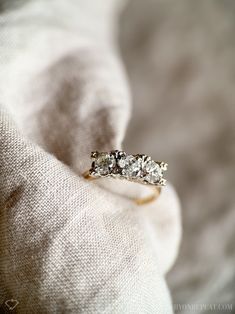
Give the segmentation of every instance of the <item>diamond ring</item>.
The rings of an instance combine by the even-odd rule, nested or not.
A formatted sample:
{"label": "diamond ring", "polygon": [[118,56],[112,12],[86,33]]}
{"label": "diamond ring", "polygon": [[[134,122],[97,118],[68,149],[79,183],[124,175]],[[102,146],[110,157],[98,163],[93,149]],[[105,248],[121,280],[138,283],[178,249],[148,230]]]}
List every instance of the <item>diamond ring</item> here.
{"label": "diamond ring", "polygon": [[83,178],[91,180],[106,177],[118,178],[149,185],[154,188],[154,193],[147,197],[134,199],[135,203],[139,205],[145,204],[154,200],[159,196],[161,191],[161,187],[166,185],[166,181],[163,177],[163,172],[167,170],[167,163],[163,162],[155,161],[150,157],[144,154],[130,155],[123,151],[116,150],[109,152],[98,152],[96,151],[91,153],[92,164],[90,169],[83,174]]}

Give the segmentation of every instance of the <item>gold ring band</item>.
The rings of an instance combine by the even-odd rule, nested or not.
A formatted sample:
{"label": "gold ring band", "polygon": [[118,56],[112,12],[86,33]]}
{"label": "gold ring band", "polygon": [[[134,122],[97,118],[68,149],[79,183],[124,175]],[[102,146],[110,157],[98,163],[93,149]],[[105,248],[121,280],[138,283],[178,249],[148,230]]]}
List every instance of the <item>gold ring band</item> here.
{"label": "gold ring band", "polygon": [[[149,195],[145,197],[137,198],[133,198],[132,200],[138,205],[143,205],[152,202],[158,198],[161,192],[161,187],[159,186],[154,186],[153,188],[153,192]],[[83,177],[88,180],[96,180],[97,178],[98,177],[91,176],[89,170],[83,173]]]}

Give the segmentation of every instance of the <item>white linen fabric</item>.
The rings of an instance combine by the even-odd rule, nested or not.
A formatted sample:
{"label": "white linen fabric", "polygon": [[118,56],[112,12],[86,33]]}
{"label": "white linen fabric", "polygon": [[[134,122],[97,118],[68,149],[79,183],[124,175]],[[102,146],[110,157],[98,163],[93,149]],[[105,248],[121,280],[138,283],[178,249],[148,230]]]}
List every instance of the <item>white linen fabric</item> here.
{"label": "white linen fabric", "polygon": [[89,155],[92,150],[109,150],[121,147],[130,113],[130,100],[127,83],[115,42],[117,13],[123,5],[115,1],[101,1],[94,3],[90,1],[38,0],[39,1],[1,2],[0,29],[0,188],[0,306],[7,309],[6,301],[12,299],[19,301],[15,309],[19,313],[172,313],[172,307],[164,276],[174,262],[180,241],[181,229],[178,199],[172,187],[168,186],[157,201],[147,206],[138,207],[125,196],[144,193],[143,188],[122,182],[125,192],[117,182],[91,183],[83,179],[81,174],[90,164]]}

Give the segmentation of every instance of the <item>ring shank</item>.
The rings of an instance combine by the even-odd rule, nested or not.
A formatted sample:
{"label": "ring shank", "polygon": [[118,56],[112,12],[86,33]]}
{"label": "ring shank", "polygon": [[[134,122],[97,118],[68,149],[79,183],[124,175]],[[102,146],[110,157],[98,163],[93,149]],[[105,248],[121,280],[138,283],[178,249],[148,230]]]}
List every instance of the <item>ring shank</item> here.
{"label": "ring shank", "polygon": [[[159,186],[152,186],[150,187],[154,190],[153,191],[150,195],[140,198],[133,198],[134,203],[138,205],[142,205],[153,202],[155,200],[158,198],[161,192],[161,187]],[[83,177],[88,180],[95,180],[98,179],[90,175],[89,171],[87,171],[83,173]]]}
{"label": "ring shank", "polygon": [[138,205],[142,205],[150,203],[156,200],[160,195],[161,191],[161,187],[155,186],[154,186],[152,194],[151,194],[148,196],[140,198],[136,198],[132,200]]}

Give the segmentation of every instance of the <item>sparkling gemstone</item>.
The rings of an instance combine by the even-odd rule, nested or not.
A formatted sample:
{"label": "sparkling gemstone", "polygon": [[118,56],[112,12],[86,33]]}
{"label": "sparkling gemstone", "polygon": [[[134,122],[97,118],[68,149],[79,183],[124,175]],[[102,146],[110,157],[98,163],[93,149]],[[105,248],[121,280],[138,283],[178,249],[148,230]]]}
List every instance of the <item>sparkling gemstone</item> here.
{"label": "sparkling gemstone", "polygon": [[122,173],[128,177],[133,178],[139,177],[141,173],[142,161],[141,159],[138,159],[131,155],[130,155],[126,157],[126,164],[122,172]]}
{"label": "sparkling gemstone", "polygon": [[118,160],[118,166],[121,168],[125,168],[127,164],[126,158],[122,158]]}
{"label": "sparkling gemstone", "polygon": [[150,172],[154,171],[154,170],[159,168],[160,169],[159,165],[153,160],[150,160],[145,163],[145,167],[144,167],[146,172]]}
{"label": "sparkling gemstone", "polygon": [[95,172],[100,175],[106,175],[110,173],[115,166],[116,165],[116,161],[114,156],[110,154],[106,153],[100,153],[94,162],[94,164]]}
{"label": "sparkling gemstone", "polygon": [[159,164],[152,160],[148,161],[147,161],[144,166],[143,169],[145,173],[144,179],[150,183],[155,183],[159,181],[162,176],[162,171],[159,165]]}
{"label": "sparkling gemstone", "polygon": [[123,177],[130,180],[136,181],[140,181],[144,183],[148,183],[156,185],[164,185],[165,181],[163,178],[163,172],[167,170],[167,164],[163,163],[156,162],[150,157],[146,155],[128,155],[123,151],[119,151],[115,151],[107,152],[93,152],[91,156],[92,160],[92,166],[90,170],[90,174],[97,177],[102,176],[106,176],[110,175],[118,178]]}

